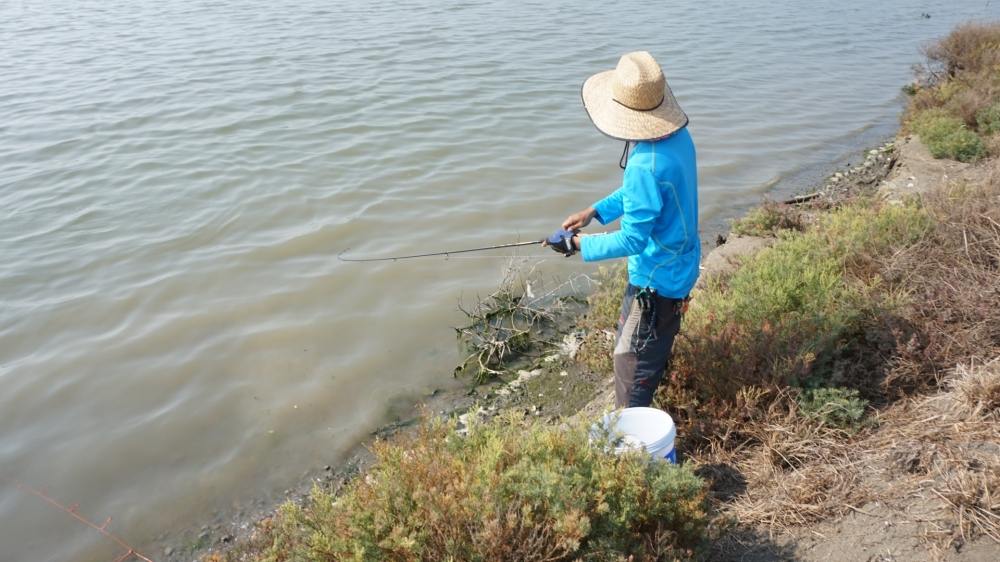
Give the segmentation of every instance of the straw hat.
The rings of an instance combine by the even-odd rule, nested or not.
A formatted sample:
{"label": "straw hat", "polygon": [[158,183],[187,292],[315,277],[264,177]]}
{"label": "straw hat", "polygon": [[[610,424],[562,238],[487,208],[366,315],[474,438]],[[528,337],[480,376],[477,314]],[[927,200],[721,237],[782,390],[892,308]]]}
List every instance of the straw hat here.
{"label": "straw hat", "polygon": [[595,126],[603,133],[615,139],[630,141],[656,140],[664,138],[688,124],[688,118],[678,104],[666,82],[660,66],[647,51],[637,51],[623,55],[615,69],[593,75],[584,82],[582,92],[584,106]]}

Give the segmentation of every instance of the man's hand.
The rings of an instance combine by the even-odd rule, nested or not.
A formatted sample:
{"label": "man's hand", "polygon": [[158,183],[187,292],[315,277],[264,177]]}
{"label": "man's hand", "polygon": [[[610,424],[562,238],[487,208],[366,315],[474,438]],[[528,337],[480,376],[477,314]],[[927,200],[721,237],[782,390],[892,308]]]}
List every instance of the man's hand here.
{"label": "man's hand", "polygon": [[562,229],[557,231],[545,240],[544,245],[552,247],[554,251],[562,254],[567,257],[574,255],[579,248],[576,234],[571,230]]}
{"label": "man's hand", "polygon": [[587,209],[570,215],[562,224],[563,229],[575,232],[587,226],[596,215],[596,210],[592,207],[588,207]]}

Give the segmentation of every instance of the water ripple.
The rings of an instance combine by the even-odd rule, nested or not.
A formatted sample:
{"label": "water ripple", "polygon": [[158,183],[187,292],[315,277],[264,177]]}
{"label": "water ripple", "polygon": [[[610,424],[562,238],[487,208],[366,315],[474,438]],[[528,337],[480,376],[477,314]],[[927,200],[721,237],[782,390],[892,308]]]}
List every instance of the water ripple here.
{"label": "water ripple", "polygon": [[[899,91],[923,41],[970,17],[997,16],[998,7],[927,0],[918,11],[905,2],[676,2],[661,6],[638,2],[427,2],[366,3],[274,0],[245,2],[59,1],[0,3],[0,233],[0,464],[4,471],[115,520],[116,529],[142,545],[209,512],[287,488],[308,467],[332,463],[386,415],[388,403],[446,384],[456,353],[450,326],[460,321],[456,300],[493,287],[501,264],[483,260],[376,264],[366,269],[336,262],[338,251],[385,254],[536,238],[566,215],[618,185],[620,144],[596,133],[579,104],[579,86],[589,73],[612,66],[622,52],[642,47],[656,54],[688,114],[699,150],[702,217],[707,239],[735,212],[771,190],[793,190],[864,144],[892,131],[899,108]],[[103,555],[90,533],[65,534],[63,520],[10,490],[0,488],[0,537],[5,559],[61,560]],[[539,266],[546,276],[591,268],[554,259]]]}

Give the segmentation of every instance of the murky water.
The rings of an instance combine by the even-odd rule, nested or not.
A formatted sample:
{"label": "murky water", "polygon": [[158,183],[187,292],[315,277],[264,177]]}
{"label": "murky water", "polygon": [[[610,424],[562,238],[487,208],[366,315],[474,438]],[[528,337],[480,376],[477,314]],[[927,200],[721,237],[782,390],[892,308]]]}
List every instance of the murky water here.
{"label": "murky water", "polygon": [[[618,185],[620,145],[599,135],[579,105],[579,86],[590,73],[612,67],[624,51],[645,47],[658,58],[687,114],[699,149],[703,225],[709,238],[720,221],[774,189],[794,190],[797,181],[891,132],[918,45],[970,17],[1000,17],[1000,3],[980,1],[718,2],[524,2],[134,1],[21,1],[0,2],[0,474],[43,489],[99,522],[113,515],[112,527],[138,546],[262,495],[279,493],[309,468],[332,463],[383,419],[391,407],[448,384],[457,355],[451,326],[461,321],[455,302],[493,287],[505,261],[489,257],[360,265],[337,263],[336,254],[347,247],[364,254],[424,251],[542,237],[564,217]],[[110,559],[118,551],[90,530],[0,479],[0,561]],[[547,277],[591,268],[554,257],[538,266]]]}

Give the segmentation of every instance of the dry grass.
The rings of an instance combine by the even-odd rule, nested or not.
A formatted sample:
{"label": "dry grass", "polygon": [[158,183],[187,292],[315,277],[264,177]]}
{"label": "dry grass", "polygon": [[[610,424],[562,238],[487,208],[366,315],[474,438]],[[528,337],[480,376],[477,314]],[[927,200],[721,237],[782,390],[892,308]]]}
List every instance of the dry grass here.
{"label": "dry grass", "polygon": [[894,365],[884,383],[886,390],[897,396],[936,386],[943,371],[959,363],[974,360],[984,361],[996,355],[1000,347],[1000,257],[1000,173],[994,170],[981,184],[952,186],[934,191],[925,198],[925,206],[936,224],[933,234],[906,251],[888,255],[878,265],[881,277],[905,290],[911,303],[907,315],[914,332],[913,338],[897,349]]}
{"label": "dry grass", "polygon": [[[953,549],[982,536],[1000,543],[1000,238],[1000,171],[986,164],[977,183],[941,187],[915,203],[930,226],[905,244],[889,244],[874,252],[872,243],[880,237],[850,235],[860,226],[874,224],[877,214],[833,214],[817,226],[846,239],[837,243],[848,246],[840,270],[846,279],[864,283],[860,296],[875,303],[893,300],[892,317],[869,317],[862,327],[870,333],[861,338],[844,331],[833,346],[853,349],[840,360],[878,355],[883,377],[841,379],[867,396],[878,395],[878,410],[869,409],[868,420],[858,428],[840,429],[803,411],[803,391],[778,384],[744,382],[731,400],[710,400],[690,386],[673,385],[667,406],[680,424],[681,451],[699,466],[699,474],[712,482],[712,496],[720,517],[779,534],[858,510],[874,500],[912,521],[911,506],[922,506],[919,523],[930,546]],[[766,344],[773,328],[763,324],[759,330],[735,335]],[[805,269],[788,266],[779,269],[792,276]],[[739,361],[743,374],[753,362]],[[726,336],[727,346],[743,345]],[[759,304],[765,300],[754,297],[746,302]],[[697,352],[681,345],[682,353]],[[816,236],[808,231],[793,236]]]}
{"label": "dry grass", "polygon": [[[995,402],[1000,384],[1000,357],[988,363],[958,367],[951,373],[948,392],[900,403],[883,412],[878,427],[853,436],[818,425],[797,414],[788,395],[751,391],[743,393],[743,406],[760,418],[749,424],[734,423],[741,439],[734,447],[731,434],[722,436],[689,457],[704,468],[698,473],[715,481],[716,506],[722,514],[747,525],[764,527],[774,533],[844,514],[877,500],[902,513],[918,501],[929,504],[937,516],[924,520],[926,537],[940,547],[954,546],[984,535],[1000,543],[1000,413]],[[721,481],[719,466],[735,467],[744,480],[745,492],[720,489],[732,481]]]}
{"label": "dry grass", "polygon": [[[943,512],[952,517],[928,522],[936,531],[937,539],[950,543],[969,540],[984,534],[1000,544],[1000,421],[996,409],[984,408],[1000,387],[1000,356],[984,364],[959,366],[950,374],[948,391],[933,396],[912,400],[887,413],[884,430],[873,435],[868,441],[871,451],[867,462],[884,470],[883,478],[893,478],[892,494],[898,497],[917,497],[939,502]],[[977,391],[986,391],[987,395],[979,395]]]}
{"label": "dry grass", "polygon": [[960,365],[956,370],[956,376],[949,381],[949,387],[957,403],[963,408],[966,415],[972,417],[980,415],[993,416],[1000,420],[1000,360],[994,359],[993,361],[977,366],[972,367]]}
{"label": "dry grass", "polygon": [[765,391],[756,387],[742,390],[728,417],[715,429],[720,431],[703,446],[688,455],[698,464],[704,466],[728,466],[738,469],[745,491],[722,490],[721,498],[733,500],[719,505],[721,510],[745,525],[764,525],[773,530],[782,530],[791,526],[808,524],[845,511],[845,502],[858,501],[868,493],[861,484],[859,471],[845,470],[843,466],[853,464],[843,444],[848,441],[849,433],[817,422],[800,413],[793,393],[788,391]]}
{"label": "dry grass", "polygon": [[1000,63],[1000,22],[983,23],[979,22],[969,22],[958,26],[947,36],[926,46],[923,50],[928,62],[922,70],[933,80],[939,82],[966,74],[977,74],[995,69]]}

